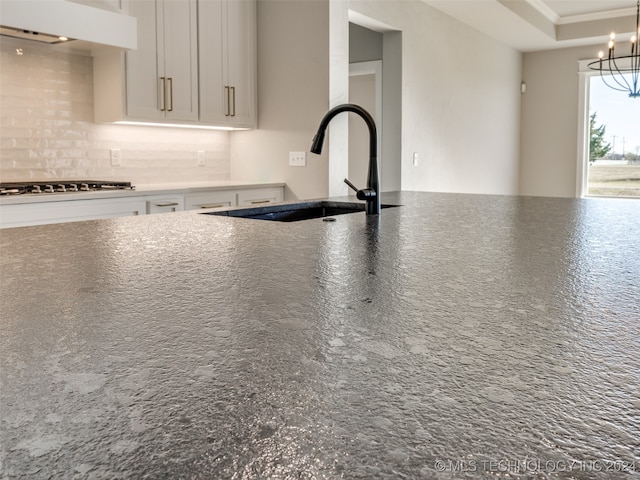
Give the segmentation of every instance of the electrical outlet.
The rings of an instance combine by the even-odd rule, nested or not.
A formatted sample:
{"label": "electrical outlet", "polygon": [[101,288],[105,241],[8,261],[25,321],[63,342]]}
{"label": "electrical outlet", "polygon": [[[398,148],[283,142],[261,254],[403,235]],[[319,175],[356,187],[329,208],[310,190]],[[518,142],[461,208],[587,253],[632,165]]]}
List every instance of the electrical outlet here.
{"label": "electrical outlet", "polygon": [[201,150],[197,151],[197,160],[196,162],[197,166],[205,166],[205,152],[204,150]]}
{"label": "electrical outlet", "polygon": [[414,152],[413,155],[413,166],[418,166],[419,162],[419,156],[418,152]]}
{"label": "electrical outlet", "polygon": [[302,167],[306,166],[306,152],[302,151],[303,152],[297,151],[299,152],[289,152],[289,166],[295,166]]}
{"label": "electrical outlet", "polygon": [[118,148],[112,148],[110,151],[111,161],[111,165],[114,166],[122,166],[122,161],[121,150]]}

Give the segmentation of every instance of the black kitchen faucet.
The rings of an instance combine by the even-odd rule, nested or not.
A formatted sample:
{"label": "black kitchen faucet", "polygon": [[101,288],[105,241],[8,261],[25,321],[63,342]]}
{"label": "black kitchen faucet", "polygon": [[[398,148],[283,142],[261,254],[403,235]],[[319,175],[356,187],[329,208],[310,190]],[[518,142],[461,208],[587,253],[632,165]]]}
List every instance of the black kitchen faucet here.
{"label": "black kitchen faucet", "polygon": [[326,129],[330,121],[338,114],[346,111],[356,113],[364,120],[368,127],[370,138],[369,171],[368,169],[367,188],[363,189],[359,189],[352,184],[348,179],[344,180],[347,185],[355,191],[358,199],[366,201],[365,210],[367,215],[373,214],[378,215],[381,209],[379,172],[377,154],[377,132],[374,120],[370,114],[363,108],[354,104],[341,104],[328,111],[322,119],[320,125],[312,143],[311,152],[317,154],[321,154]]}

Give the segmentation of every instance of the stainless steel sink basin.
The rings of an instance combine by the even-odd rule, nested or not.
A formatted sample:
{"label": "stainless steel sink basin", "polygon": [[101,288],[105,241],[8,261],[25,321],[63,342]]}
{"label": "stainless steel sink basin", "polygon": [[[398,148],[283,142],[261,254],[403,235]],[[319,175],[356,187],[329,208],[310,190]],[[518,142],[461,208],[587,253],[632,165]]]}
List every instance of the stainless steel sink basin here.
{"label": "stainless steel sink basin", "polygon": [[[365,203],[325,201],[310,201],[308,202],[289,204],[280,204],[256,207],[210,212],[206,212],[203,214],[263,220],[286,222],[290,222],[335,216],[352,213],[365,211]],[[396,207],[399,205],[384,205],[383,203],[382,208]]]}

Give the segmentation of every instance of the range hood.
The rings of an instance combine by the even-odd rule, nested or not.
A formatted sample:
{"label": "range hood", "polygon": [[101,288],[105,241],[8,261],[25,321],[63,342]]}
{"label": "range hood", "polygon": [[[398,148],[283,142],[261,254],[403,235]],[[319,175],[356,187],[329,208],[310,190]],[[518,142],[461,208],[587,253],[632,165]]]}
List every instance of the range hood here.
{"label": "range hood", "polygon": [[18,28],[0,26],[0,35],[17,38],[19,38],[36,41],[49,44],[56,44],[74,40],[67,37],[61,36],[51,35],[38,32],[34,32]]}
{"label": "range hood", "polygon": [[[137,48],[137,23],[135,17],[66,0],[1,0],[0,5],[0,34],[15,37],[53,44],[64,42],[78,43],[86,47],[114,47],[118,49],[129,50]],[[62,36],[67,40],[61,40]]]}

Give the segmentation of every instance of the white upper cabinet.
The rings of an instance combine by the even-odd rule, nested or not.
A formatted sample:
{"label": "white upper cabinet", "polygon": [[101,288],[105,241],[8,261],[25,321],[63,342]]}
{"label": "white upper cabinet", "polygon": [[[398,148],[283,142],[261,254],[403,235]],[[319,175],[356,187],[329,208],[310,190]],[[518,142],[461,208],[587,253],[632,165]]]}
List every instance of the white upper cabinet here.
{"label": "white upper cabinet", "polygon": [[199,0],[199,13],[198,26],[199,44],[200,120],[205,123],[226,124],[230,126],[252,128],[256,126],[257,83],[256,76],[256,0]]}
{"label": "white upper cabinet", "polygon": [[130,2],[129,13],[138,19],[138,50],[126,52],[126,94],[127,116],[129,120],[186,121],[198,121],[197,38],[197,0],[138,0]]}
{"label": "white upper cabinet", "polygon": [[257,89],[256,76],[256,0],[129,0],[123,2],[123,7],[129,15],[136,17],[138,24],[138,49],[122,53],[105,53],[94,58],[94,80],[95,120],[98,124],[125,121],[256,128]]}

